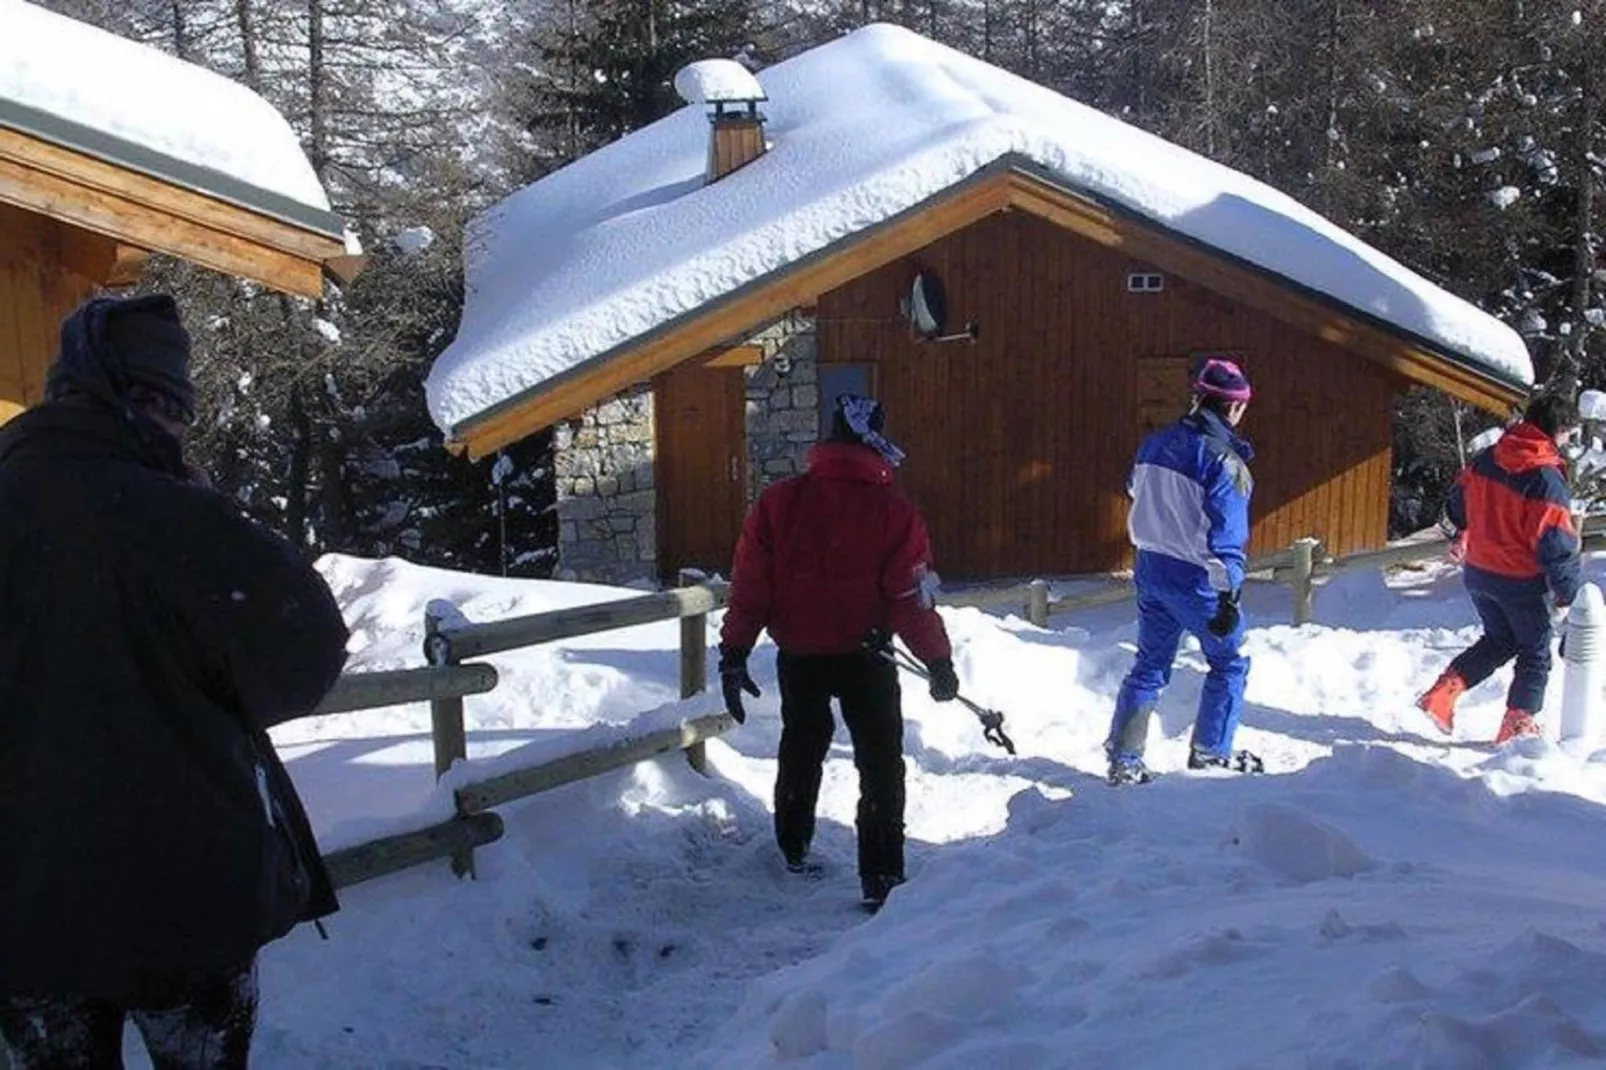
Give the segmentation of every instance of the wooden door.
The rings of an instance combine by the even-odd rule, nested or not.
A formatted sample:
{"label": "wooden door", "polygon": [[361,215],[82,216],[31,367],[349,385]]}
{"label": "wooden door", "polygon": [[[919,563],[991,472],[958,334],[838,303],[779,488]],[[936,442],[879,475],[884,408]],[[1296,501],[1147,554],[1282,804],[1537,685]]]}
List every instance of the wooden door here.
{"label": "wooden door", "polygon": [[735,545],[745,516],[747,475],[745,427],[746,380],[741,368],[709,368],[688,362],[654,379],[656,506],[659,574],[665,581],[673,580],[681,568],[696,568],[729,576]]}
{"label": "wooden door", "polygon": [[1161,356],[1157,357],[1140,357],[1135,362],[1135,389],[1133,394],[1137,403],[1137,423],[1141,437],[1178,420],[1187,410],[1191,395],[1191,387],[1188,376],[1190,362],[1188,357]]}

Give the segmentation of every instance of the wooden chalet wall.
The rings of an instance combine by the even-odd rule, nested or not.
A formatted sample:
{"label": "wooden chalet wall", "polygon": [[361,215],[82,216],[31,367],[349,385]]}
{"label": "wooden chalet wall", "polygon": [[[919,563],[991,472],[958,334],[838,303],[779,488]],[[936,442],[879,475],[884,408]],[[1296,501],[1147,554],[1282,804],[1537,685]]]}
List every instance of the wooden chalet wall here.
{"label": "wooden chalet wall", "polygon": [[[940,572],[957,578],[1102,571],[1130,564],[1124,484],[1144,424],[1178,417],[1188,397],[1187,356],[1199,350],[1227,350],[1240,354],[1257,394],[1241,431],[1256,445],[1253,550],[1283,548],[1301,535],[1315,535],[1340,554],[1386,541],[1391,467],[1391,401],[1404,381],[1362,358],[1168,273],[1161,293],[1128,293],[1128,274],[1154,270],[1022,212],[1007,212],[989,218],[823,296],[817,307],[820,361],[873,364],[874,390],[889,409],[888,435],[910,453],[898,481],[927,513]],[[978,344],[917,342],[899,311],[918,269],[935,269],[947,291],[949,332],[974,319],[981,331]]]}
{"label": "wooden chalet wall", "polygon": [[111,240],[30,212],[0,203],[0,424],[43,397],[44,374],[57,353],[61,321],[91,294],[112,269],[117,247]]}

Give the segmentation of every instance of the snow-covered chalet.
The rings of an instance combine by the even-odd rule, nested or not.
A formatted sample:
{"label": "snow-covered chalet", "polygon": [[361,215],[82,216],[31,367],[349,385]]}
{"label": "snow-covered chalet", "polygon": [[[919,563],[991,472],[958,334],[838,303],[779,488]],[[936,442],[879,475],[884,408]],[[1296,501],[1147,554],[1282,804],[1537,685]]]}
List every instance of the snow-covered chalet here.
{"label": "snow-covered chalet", "polygon": [[428,380],[430,410],[454,447],[477,457],[554,427],[562,575],[612,581],[671,578],[683,566],[726,571],[745,508],[766,483],[799,470],[838,392],[869,391],[887,404],[890,436],[909,452],[898,480],[929,517],[940,572],[964,578],[1105,571],[1127,563],[1125,475],[1141,433],[1183,411],[1190,359],[1225,352],[1245,364],[1258,392],[1244,430],[1257,439],[1254,549],[1275,550],[1310,534],[1337,554],[1378,546],[1387,539],[1393,399],[1419,383],[1505,415],[1532,386],[1530,357],[1517,333],[1266,185],[1037,85],[900,28],[876,24],[750,76],[726,60],[691,65],[676,80],[689,105],[525,188],[476,219],[467,248],[468,295],[460,329]]}

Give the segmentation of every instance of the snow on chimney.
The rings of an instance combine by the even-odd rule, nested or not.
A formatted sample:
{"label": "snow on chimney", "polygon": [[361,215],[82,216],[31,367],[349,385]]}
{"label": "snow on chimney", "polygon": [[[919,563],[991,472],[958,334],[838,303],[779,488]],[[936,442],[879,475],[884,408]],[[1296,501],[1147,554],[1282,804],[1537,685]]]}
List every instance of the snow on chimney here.
{"label": "snow on chimney", "polygon": [[686,102],[707,105],[711,128],[705,182],[713,183],[763,155],[766,150],[763,115],[758,111],[758,104],[767,99],[762,88],[750,72],[733,59],[712,59],[693,62],[677,73],[674,82],[676,90]]}

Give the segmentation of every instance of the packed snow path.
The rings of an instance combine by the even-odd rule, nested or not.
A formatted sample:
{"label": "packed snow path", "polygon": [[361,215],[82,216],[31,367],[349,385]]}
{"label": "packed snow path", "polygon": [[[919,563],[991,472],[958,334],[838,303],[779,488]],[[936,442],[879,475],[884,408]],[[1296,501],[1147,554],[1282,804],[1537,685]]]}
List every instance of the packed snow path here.
{"label": "packed snow path", "polygon": [[[1498,751],[1487,743],[1501,714],[1505,674],[1469,695],[1456,741],[1439,739],[1410,703],[1475,631],[1456,577],[1446,574],[1387,589],[1378,576],[1347,577],[1318,596],[1318,627],[1289,628],[1286,591],[1253,590],[1249,705],[1239,743],[1263,754],[1273,775],[1250,779],[1180,772],[1203,667],[1196,651],[1183,654],[1151,754],[1167,776],[1149,787],[1112,791],[1099,781],[1101,735],[1134,638],[1130,606],[1063,618],[1049,631],[971,611],[946,612],[967,694],[1005,711],[1022,756],[1012,761],[982,741],[971,715],[906,686],[911,880],[873,920],[857,911],[851,826],[856,779],[842,732],[827,771],[817,846],[828,872],[815,882],[784,874],[771,846],[768,799],[778,727],[770,648],[753,658],[764,692],[746,726],[709,747],[717,776],[704,780],[673,757],[575,785],[506,809],[508,837],[479,854],[480,880],[460,883],[440,863],[347,891],[328,943],[300,930],[264,955],[260,1067],[510,1068],[798,1067],[810,1070],[1112,1066],[1153,1067],[1461,1068],[1599,1065],[1606,1056],[1606,857],[1606,759],[1531,741]],[[637,628],[500,659],[504,682],[488,700],[468,700],[480,754],[599,720],[621,721],[674,696],[676,627]],[[304,723],[280,738],[326,841],[345,842],[416,806],[429,789],[427,710],[411,707]],[[452,596],[477,620],[596,599],[596,588],[485,579],[334,557],[324,565],[357,633],[355,664],[375,668],[415,662],[423,603]]]}

